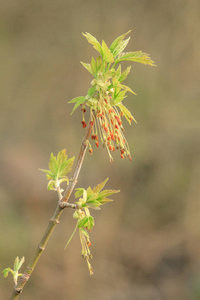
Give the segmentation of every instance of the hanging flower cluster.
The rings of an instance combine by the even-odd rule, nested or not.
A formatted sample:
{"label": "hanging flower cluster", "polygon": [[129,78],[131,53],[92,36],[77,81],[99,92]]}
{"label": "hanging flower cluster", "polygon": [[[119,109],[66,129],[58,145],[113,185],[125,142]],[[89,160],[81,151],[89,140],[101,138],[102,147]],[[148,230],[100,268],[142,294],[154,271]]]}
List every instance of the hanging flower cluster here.
{"label": "hanging flower cluster", "polygon": [[[87,125],[85,118],[86,107],[90,107],[90,118],[89,122],[92,127],[92,132],[91,139],[95,141],[96,147],[98,148],[100,142],[107,148],[111,162],[113,160],[111,152],[119,149],[121,158],[128,158],[132,160],[128,144],[124,135],[124,130],[122,122],[122,117],[125,117],[130,125],[133,119],[136,122],[130,111],[121,102],[127,97],[126,93],[129,92],[135,94],[130,87],[122,84],[130,72],[131,68],[129,65],[122,73],[120,64],[116,69],[116,65],[123,61],[133,61],[148,65],[155,66],[149,55],[141,51],[131,52],[123,52],[131,37],[124,39],[130,31],[115,39],[109,48],[103,40],[101,45],[90,33],[83,34],[86,38],[100,54],[95,60],[93,57],[90,64],[81,62],[84,67],[91,73],[94,78],[91,82],[92,86],[88,91],[86,97],[82,96],[73,99],[68,103],[75,103],[72,113],[79,107],[81,106],[82,114],[82,126],[84,129]],[[89,152],[94,153],[90,143]]]}
{"label": "hanging flower cluster", "polygon": [[[94,140],[97,148],[99,147],[99,136],[103,146],[107,148],[110,159],[110,161],[114,161],[111,154],[111,151],[115,151],[115,149],[120,150],[120,154],[121,158],[127,157],[131,159],[129,147],[124,135],[124,129],[122,123],[121,117],[123,116],[123,113],[119,113],[116,108],[111,106],[109,101],[110,97],[106,98],[100,101],[101,106],[101,110],[98,110],[93,118],[94,121],[90,121],[90,125],[93,125],[91,139]],[[94,113],[93,110],[91,114],[91,120]],[[90,146],[91,151],[92,149]]]}

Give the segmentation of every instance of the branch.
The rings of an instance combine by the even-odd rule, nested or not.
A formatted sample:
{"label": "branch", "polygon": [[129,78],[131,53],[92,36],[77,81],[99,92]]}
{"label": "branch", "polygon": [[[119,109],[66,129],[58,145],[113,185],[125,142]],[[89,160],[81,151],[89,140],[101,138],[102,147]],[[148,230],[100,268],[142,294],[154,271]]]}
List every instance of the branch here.
{"label": "branch", "polygon": [[88,141],[90,137],[92,128],[92,124],[89,124],[86,130],[86,133],[82,141],[81,147],[79,155],[73,175],[65,192],[63,198],[59,197],[59,200],[55,211],[51,219],[48,224],[47,228],[42,238],[34,255],[32,259],[27,266],[23,274],[20,278],[18,284],[14,288],[10,300],[17,299],[21,294],[26,283],[29,279],[40,257],[43,252],[52,233],[55,227],[59,223],[59,219],[63,211],[66,207],[76,208],[76,205],[68,203],[68,200],[76,184],[83,162],[88,145]]}

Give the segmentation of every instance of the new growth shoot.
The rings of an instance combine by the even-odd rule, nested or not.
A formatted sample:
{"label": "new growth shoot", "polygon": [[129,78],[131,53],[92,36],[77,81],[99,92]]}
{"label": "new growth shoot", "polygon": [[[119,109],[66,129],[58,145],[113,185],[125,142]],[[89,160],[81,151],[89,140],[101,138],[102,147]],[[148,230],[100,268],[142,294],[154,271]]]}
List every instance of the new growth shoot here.
{"label": "new growth shoot", "polygon": [[[125,37],[131,32],[129,31],[114,40],[109,48],[103,39],[101,45],[95,37],[88,33],[83,34],[89,43],[93,45],[94,49],[100,54],[96,59],[92,57],[91,63],[81,63],[89,72],[94,78],[91,82],[92,87],[88,91],[87,95],[74,98],[68,103],[75,103],[74,107],[71,114],[79,107],[81,106],[82,116],[82,127],[85,128],[87,124],[84,115],[88,106],[90,112],[90,116],[88,122],[93,126],[91,138],[94,141],[97,148],[99,147],[99,143],[101,142],[108,152],[111,163],[113,159],[111,152],[119,149],[121,159],[128,158],[132,160],[128,143],[125,137],[122,119],[124,116],[130,125],[132,121],[136,121],[132,114],[122,102],[127,96],[127,92],[130,92],[135,95],[135,94],[131,88],[123,84],[123,82],[127,77],[131,69],[131,65],[122,71],[122,67],[120,63],[124,61],[138,62],[146,65],[155,66],[149,55],[141,51],[129,52],[124,52],[125,49],[130,39]],[[88,152],[93,153],[91,144]]]}

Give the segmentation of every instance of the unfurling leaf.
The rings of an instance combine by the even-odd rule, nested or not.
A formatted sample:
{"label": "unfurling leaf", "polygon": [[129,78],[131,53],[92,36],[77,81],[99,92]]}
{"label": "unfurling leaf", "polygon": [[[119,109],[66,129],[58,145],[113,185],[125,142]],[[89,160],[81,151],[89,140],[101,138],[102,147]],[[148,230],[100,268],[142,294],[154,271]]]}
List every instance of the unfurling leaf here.
{"label": "unfurling leaf", "polygon": [[134,52],[120,53],[115,61],[115,65],[120,62],[123,61],[133,61],[141,63],[146,65],[155,66],[154,61],[152,61],[149,55],[149,54],[144,53],[141,51],[136,51]]}
{"label": "unfurling leaf", "polygon": [[119,78],[119,82],[123,82],[126,78],[130,72],[131,68],[131,66],[130,66],[126,68]]}
{"label": "unfurling leaf", "polygon": [[75,104],[70,115],[72,115],[77,108],[86,101],[86,98],[84,96],[81,96],[74,98],[67,103],[75,103]]}
{"label": "unfurling leaf", "polygon": [[5,279],[8,275],[10,271],[11,273],[14,271],[9,268],[7,268],[3,270],[2,273]]}
{"label": "unfurling leaf", "polygon": [[113,55],[107,45],[103,39],[102,44],[102,55],[103,61],[110,63],[114,62],[114,58]]}
{"label": "unfurling leaf", "polygon": [[86,216],[78,222],[78,228],[88,228],[86,229],[91,230],[93,228],[94,224],[94,218],[91,216]]}
{"label": "unfurling leaf", "polygon": [[19,259],[18,255],[15,259],[14,264],[14,271],[18,271],[21,267],[25,260],[25,259],[23,256],[19,261]]}
{"label": "unfurling leaf", "polygon": [[91,35],[92,34],[86,32],[85,35],[83,32],[83,36],[85,36],[89,43],[93,45],[94,49],[96,49],[101,55],[102,53],[102,49],[100,44],[95,37]]}
{"label": "unfurling leaf", "polygon": [[128,31],[128,32],[116,38],[113,42],[110,47],[111,52],[112,52],[114,57],[123,51],[128,43],[128,42],[130,38],[128,38],[128,39],[124,41],[125,36],[131,32],[131,30]]}
{"label": "unfurling leaf", "polygon": [[134,120],[137,125],[137,122],[134,117],[133,117],[131,113],[123,104],[119,103],[115,105],[117,105],[118,106],[125,117],[130,125],[131,125],[131,121]]}
{"label": "unfurling leaf", "polygon": [[[94,141],[97,148],[99,147],[99,143],[102,142],[103,146],[107,149],[110,160],[113,163],[112,151],[119,150],[121,159],[128,158],[132,161],[129,145],[125,137],[122,117],[125,116],[130,125],[132,120],[136,122],[131,113],[121,102],[127,97],[127,91],[135,95],[137,94],[129,87],[123,84],[122,84],[130,72],[131,68],[130,65],[123,71],[120,63],[124,61],[136,62],[147,65],[155,66],[154,62],[151,58],[150,55],[141,51],[127,52],[123,52],[128,44],[130,37],[126,36],[131,32],[129,31],[117,37],[112,43],[109,48],[104,40],[102,40],[102,44],[93,36],[89,33],[83,33],[84,36],[88,41],[100,54],[96,59],[92,57],[90,64],[81,62],[84,67],[90,72],[94,78],[91,82],[92,88],[89,88],[87,95],[84,97],[78,97],[69,102],[71,103],[75,103],[72,113],[82,104],[82,126],[84,129],[87,125],[92,123],[94,126],[93,131],[96,131],[91,136]],[[87,106],[89,108],[90,118],[88,122],[85,121],[85,115],[84,115]],[[88,152],[93,153],[93,149],[91,147]],[[121,113],[117,112],[120,107]]]}
{"label": "unfurling leaf", "polygon": [[97,185],[97,186],[93,188],[93,192],[95,193],[99,193],[103,188],[109,179],[108,177],[107,179],[106,179],[101,183]]}
{"label": "unfurling leaf", "polygon": [[46,173],[47,180],[49,180],[48,187],[47,185],[48,190],[57,190],[61,183],[65,181],[69,182],[69,180],[67,176],[66,175],[71,171],[75,157],[73,157],[69,159],[67,159],[66,150],[64,149],[57,154],[57,157],[52,154],[54,153],[51,153],[49,164],[49,170],[39,169],[40,170]]}
{"label": "unfurling leaf", "polygon": [[13,269],[9,268],[4,269],[2,272],[3,276],[6,278],[8,276],[9,272],[12,274],[14,283],[15,283],[15,287],[17,284],[18,277],[22,276],[22,274],[18,272],[25,260],[25,259],[23,256],[20,260],[18,256],[15,259]]}
{"label": "unfurling leaf", "polygon": [[77,188],[75,194],[75,198],[81,197],[84,191],[84,189],[82,188]]}

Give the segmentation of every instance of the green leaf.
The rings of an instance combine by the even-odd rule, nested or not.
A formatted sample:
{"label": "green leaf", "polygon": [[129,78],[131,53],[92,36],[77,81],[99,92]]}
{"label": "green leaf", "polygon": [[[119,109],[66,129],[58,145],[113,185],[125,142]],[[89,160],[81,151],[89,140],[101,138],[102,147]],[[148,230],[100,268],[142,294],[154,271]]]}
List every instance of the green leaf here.
{"label": "green leaf", "polygon": [[25,259],[26,258],[22,257],[19,262],[18,265],[18,271],[20,269],[22,265],[25,261]]}
{"label": "green leaf", "polygon": [[96,193],[91,192],[93,193],[89,196],[87,196],[87,203],[92,201],[96,200],[96,199],[98,196],[98,194]]}
{"label": "green leaf", "polygon": [[113,42],[110,47],[111,52],[112,52],[114,57],[116,57],[118,54],[124,50],[128,43],[130,38],[128,38],[128,39],[124,41],[125,36],[131,32],[131,30],[130,30],[126,33],[125,33],[122,35],[116,38]]}
{"label": "green leaf", "polygon": [[72,169],[73,164],[75,157],[73,157],[67,160],[67,154],[65,160],[65,161],[62,162],[62,160],[59,164],[59,168],[58,177],[60,177],[64,176],[69,173]]}
{"label": "green leaf", "polygon": [[93,77],[94,76],[95,76],[97,72],[96,63],[95,59],[92,57],[92,60],[90,65],[91,67]]}
{"label": "green leaf", "polygon": [[90,186],[89,188],[88,186],[87,191],[87,199],[91,197],[93,195],[93,191]]}
{"label": "green leaf", "polygon": [[152,61],[149,55],[149,54],[144,53],[141,51],[137,51],[135,52],[131,52],[123,53],[119,54],[116,60],[115,61],[115,65],[120,62],[123,61],[132,61],[141,63],[146,65],[155,66],[154,61]]}
{"label": "green leaf", "polygon": [[117,78],[118,81],[121,75],[121,64],[120,64],[115,72],[115,75]]}
{"label": "green leaf", "polygon": [[119,78],[119,82],[123,82],[127,77],[130,72],[131,68],[131,66],[130,66],[126,68]]}
{"label": "green leaf", "polygon": [[18,268],[19,262],[19,258],[18,255],[15,259],[14,264],[14,268],[13,266],[14,271],[18,271],[20,269]]}
{"label": "green leaf", "polygon": [[110,63],[114,62],[114,58],[110,50],[104,40],[102,42],[102,55],[103,61]]}
{"label": "green leaf", "polygon": [[93,228],[94,224],[94,218],[91,216],[89,216],[88,219],[87,229],[90,230]]}
{"label": "green leaf", "polygon": [[121,191],[119,190],[105,190],[99,193],[99,198],[107,198],[107,197],[116,193],[119,193]]}
{"label": "green leaf", "polygon": [[96,200],[90,200],[92,201],[87,201],[87,206],[92,209],[96,210],[100,210],[102,208],[98,207],[102,204],[98,201]]}
{"label": "green leaf", "polygon": [[51,153],[50,158],[49,164],[48,164],[50,172],[54,175],[57,174],[57,164],[56,157],[52,154],[54,153]]}
{"label": "green leaf", "polygon": [[77,108],[87,100],[84,96],[81,96],[77,97],[69,101],[68,103],[76,103],[70,115],[72,115]]}
{"label": "green leaf", "polygon": [[94,85],[93,87],[89,88],[87,95],[87,99],[88,97],[91,98],[93,96],[96,91],[96,86]]}
{"label": "green leaf", "polygon": [[54,190],[55,188],[55,181],[54,180],[50,180],[47,185],[47,189],[50,190]]}
{"label": "green leaf", "polygon": [[97,185],[97,186],[93,188],[93,192],[96,193],[98,193],[102,190],[109,179],[108,177],[107,179],[106,179],[101,183]]}
{"label": "green leaf", "polygon": [[133,91],[131,88],[125,85],[120,84],[120,87],[125,90],[130,92],[135,95],[137,94],[134,92]]}
{"label": "green leaf", "polygon": [[92,34],[85,32],[87,33],[82,33],[85,38],[86,36],[86,38],[90,44],[92,44],[95,50],[96,49],[101,55],[102,53],[102,48],[100,44],[95,37],[91,35]]}
{"label": "green leaf", "polygon": [[102,60],[101,56],[98,56],[96,60],[96,68],[97,72],[100,71],[101,71],[102,66],[103,68]]}
{"label": "green leaf", "polygon": [[85,216],[84,218],[79,221],[78,222],[78,228],[88,228],[86,229],[91,230],[93,228],[94,224],[94,218],[91,216]]}
{"label": "green leaf", "polygon": [[5,279],[8,275],[9,273],[9,272],[13,273],[13,270],[9,269],[11,268],[7,268],[3,270],[2,273]]}
{"label": "green leaf", "polygon": [[78,228],[85,227],[87,227],[88,217],[86,216],[84,217],[80,220],[78,222]]}
{"label": "green leaf", "polygon": [[69,159],[66,158],[68,157],[66,154],[66,149],[63,150],[58,152],[57,157],[54,156],[52,152],[51,155],[49,163],[49,168],[52,173],[56,179],[58,179],[64,176],[71,171],[75,157],[73,157]]}
{"label": "green leaf", "polygon": [[93,76],[94,75],[91,65],[89,63],[85,63],[81,61],[80,63],[82,64],[85,69],[89,71],[89,74],[90,72]]}
{"label": "green leaf", "polygon": [[50,170],[40,169],[39,170],[41,171],[47,174],[46,175],[46,176],[48,180],[52,179],[53,177],[53,175],[51,171]]}
{"label": "green leaf", "polygon": [[75,197],[76,198],[81,197],[82,196],[85,189],[81,188],[76,188]]}
{"label": "green leaf", "polygon": [[126,90],[123,90],[119,92],[116,96],[114,94],[114,101],[115,105],[119,103],[124,100],[127,96],[126,95]]}
{"label": "green leaf", "polygon": [[110,202],[114,201],[112,199],[104,198],[101,200],[101,205],[105,204],[109,202]]}
{"label": "green leaf", "polygon": [[119,103],[115,104],[118,106],[124,115],[130,125],[131,125],[131,120],[134,120],[136,124],[137,122],[134,117],[133,117],[131,113],[123,104]]}
{"label": "green leaf", "polygon": [[65,181],[69,182],[69,180],[67,176],[65,175],[67,174],[71,171],[75,157],[73,157],[69,159],[67,159],[66,151],[65,149],[63,150],[58,152],[57,157],[52,154],[54,153],[51,153],[49,163],[49,170],[39,169],[47,174],[46,175],[46,176],[49,181],[47,187],[48,190],[56,190],[61,183]]}

